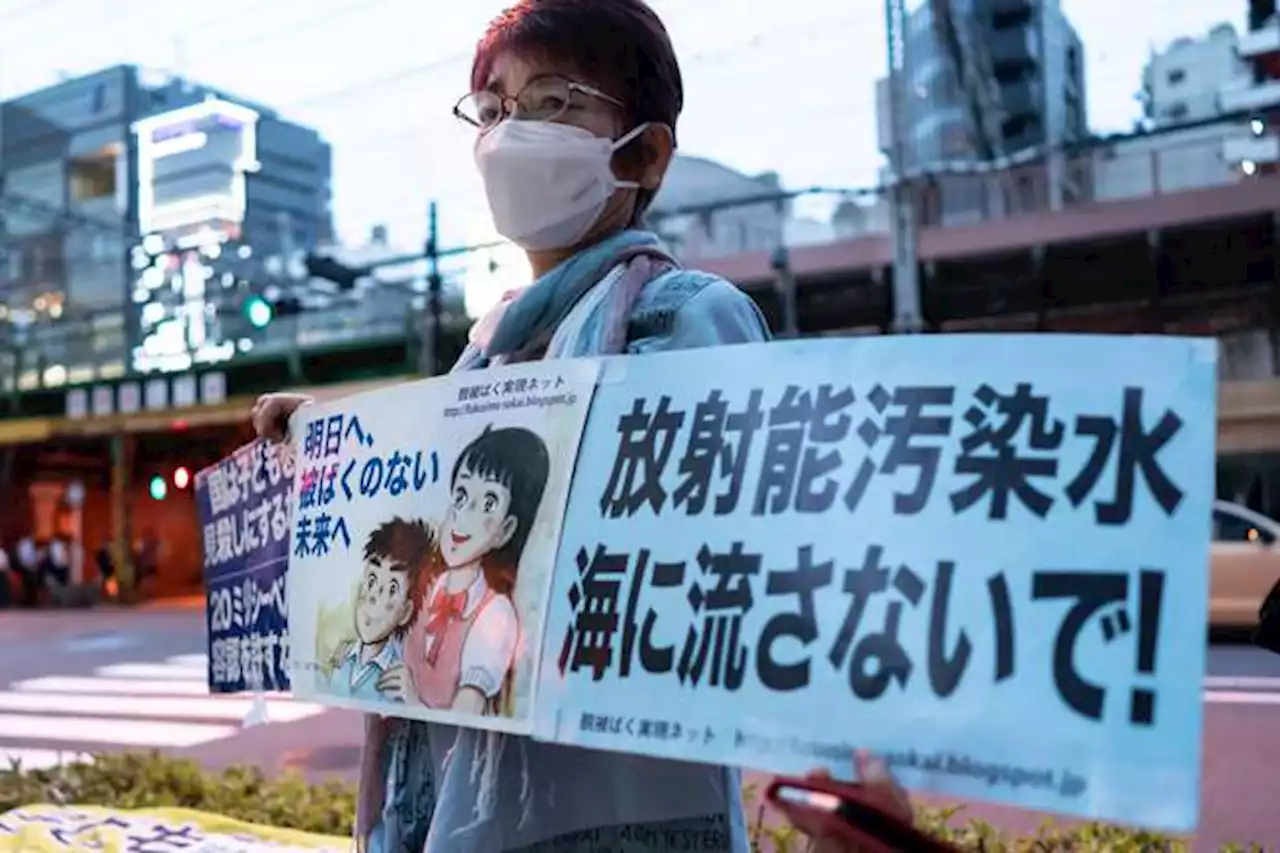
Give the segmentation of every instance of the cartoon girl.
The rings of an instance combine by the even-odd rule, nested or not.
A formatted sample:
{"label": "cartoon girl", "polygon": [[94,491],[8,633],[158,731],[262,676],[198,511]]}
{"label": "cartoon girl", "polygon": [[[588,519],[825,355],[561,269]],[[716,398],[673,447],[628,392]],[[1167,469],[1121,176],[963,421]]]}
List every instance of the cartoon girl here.
{"label": "cartoon girl", "polygon": [[544,493],[549,470],[549,452],[541,438],[524,427],[488,428],[459,454],[452,473],[450,501],[437,538],[443,570],[429,587],[406,640],[403,671],[394,678],[405,699],[436,709],[447,709],[474,714],[496,713],[501,691],[507,683],[520,638],[519,618],[511,598],[521,558]]}

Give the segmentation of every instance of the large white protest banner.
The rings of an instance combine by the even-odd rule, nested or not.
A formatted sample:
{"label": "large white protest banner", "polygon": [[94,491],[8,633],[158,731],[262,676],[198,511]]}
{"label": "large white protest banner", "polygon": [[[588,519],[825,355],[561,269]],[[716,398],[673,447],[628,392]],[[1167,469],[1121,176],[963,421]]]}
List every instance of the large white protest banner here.
{"label": "large white protest banner", "polygon": [[552,361],[454,375],[301,409],[292,422],[298,459],[288,591],[295,693],[335,705],[514,732],[577,746],[791,772],[823,767],[847,774],[855,746],[884,754],[910,788],[1177,830],[1193,828],[1198,812],[1210,508],[1214,491],[1216,344],[1195,339],[1032,335],[973,335],[801,341],[596,360]]}

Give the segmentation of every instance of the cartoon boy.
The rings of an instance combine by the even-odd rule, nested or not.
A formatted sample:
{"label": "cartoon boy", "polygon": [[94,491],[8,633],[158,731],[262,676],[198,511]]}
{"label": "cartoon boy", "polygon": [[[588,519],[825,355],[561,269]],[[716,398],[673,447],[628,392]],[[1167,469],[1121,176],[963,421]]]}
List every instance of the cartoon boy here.
{"label": "cartoon boy", "polygon": [[519,563],[541,503],[549,471],[549,453],[541,438],[525,428],[489,428],[462,450],[452,471],[450,503],[439,530],[438,545],[444,569],[428,590],[405,643],[405,667],[411,684],[403,697],[434,709],[447,709],[474,714],[493,713],[512,666],[520,636],[519,618],[510,596],[516,580]]}
{"label": "cartoon boy", "polygon": [[371,532],[365,545],[363,570],[354,610],[354,623],[357,640],[339,650],[337,661],[330,677],[330,691],[335,694],[366,700],[385,701],[396,696],[384,697],[380,691],[380,682],[386,673],[401,663],[403,637],[415,615],[419,598],[416,587],[419,577],[432,554],[435,544],[431,531],[422,521],[409,521],[396,517]]}

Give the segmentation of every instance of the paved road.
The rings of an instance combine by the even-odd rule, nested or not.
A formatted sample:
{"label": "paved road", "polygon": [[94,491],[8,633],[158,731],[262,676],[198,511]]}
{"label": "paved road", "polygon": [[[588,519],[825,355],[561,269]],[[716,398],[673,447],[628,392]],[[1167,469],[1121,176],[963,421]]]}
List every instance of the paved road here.
{"label": "paved road", "polygon": [[[61,756],[128,749],[158,749],[195,758],[211,766],[250,762],[272,769],[292,767],[312,776],[354,776],[361,736],[358,716],[285,698],[272,698],[267,705],[268,724],[246,728],[240,725],[251,709],[251,699],[209,697],[204,686],[204,629],[201,611],[99,611],[71,614],[0,612],[0,762],[16,758],[29,765],[55,763]],[[1280,849],[1280,810],[1276,809],[1280,751],[1280,658],[1245,646],[1215,645],[1210,650],[1209,676],[1206,680],[1202,818],[1196,849],[1211,850],[1227,840],[1253,840]],[[975,804],[968,811],[1010,828],[1034,828],[1045,816]]]}
{"label": "paved road", "polygon": [[273,695],[265,701],[266,725],[244,727],[245,718],[261,710],[250,696],[210,696],[206,688],[203,612],[188,610],[100,611],[72,613],[0,613],[0,764],[20,760],[24,766],[45,766],[86,753],[134,749],[155,749],[196,758],[210,765],[251,762],[275,768],[289,764],[310,775],[353,772],[362,734],[356,716]]}

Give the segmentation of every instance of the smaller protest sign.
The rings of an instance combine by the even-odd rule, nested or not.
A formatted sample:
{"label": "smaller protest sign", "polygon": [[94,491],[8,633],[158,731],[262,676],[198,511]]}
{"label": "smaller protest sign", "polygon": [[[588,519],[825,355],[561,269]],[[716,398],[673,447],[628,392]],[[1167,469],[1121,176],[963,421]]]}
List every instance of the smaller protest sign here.
{"label": "smaller protest sign", "polygon": [[195,475],[196,506],[202,532],[206,592],[210,691],[217,693],[289,689],[288,626],[285,575],[288,564],[291,521],[290,493],[294,475],[294,457],[291,447],[255,441]]}
{"label": "smaller protest sign", "polygon": [[350,839],[252,824],[211,813],[172,808],[129,810],[90,806],[61,806],[49,804],[35,804],[0,814],[0,853],[76,853],[81,850],[99,853],[281,853],[346,853],[350,848]]}
{"label": "smaller protest sign", "polygon": [[855,747],[881,753],[910,788],[1183,831],[1195,826],[1198,809],[1210,506],[1214,488],[1216,352],[1212,341],[1115,337],[968,335],[793,342],[655,355],[625,361],[625,381],[601,383],[585,430],[552,589],[535,735],[574,745],[796,773],[820,767],[847,774]]}
{"label": "smaller protest sign", "polygon": [[596,362],[525,364],[404,384],[298,410],[291,423],[299,469],[292,500],[295,518],[288,593],[292,642],[292,683],[295,695],[333,706],[502,731],[527,732],[531,729],[546,598],[574,461],[598,370]]}

